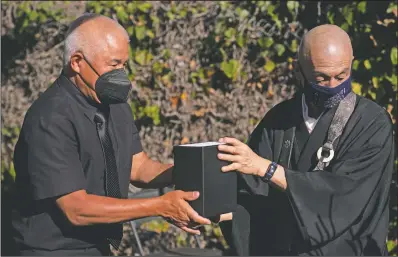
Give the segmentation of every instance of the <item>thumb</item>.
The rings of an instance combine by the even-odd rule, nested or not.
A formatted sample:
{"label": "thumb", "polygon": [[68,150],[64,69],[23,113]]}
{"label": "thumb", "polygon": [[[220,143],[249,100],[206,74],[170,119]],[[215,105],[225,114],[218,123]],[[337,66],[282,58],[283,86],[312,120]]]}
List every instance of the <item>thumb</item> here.
{"label": "thumb", "polygon": [[183,200],[184,199],[188,201],[192,201],[195,200],[199,197],[200,193],[198,191],[194,191],[192,192],[184,192],[183,196]]}

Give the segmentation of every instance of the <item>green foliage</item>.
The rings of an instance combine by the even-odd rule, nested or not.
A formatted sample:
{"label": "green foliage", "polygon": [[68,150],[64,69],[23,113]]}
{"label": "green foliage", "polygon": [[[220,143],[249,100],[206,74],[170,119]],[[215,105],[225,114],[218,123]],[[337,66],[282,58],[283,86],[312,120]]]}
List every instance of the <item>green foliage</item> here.
{"label": "green foliage", "polygon": [[230,60],[227,62],[225,61],[221,63],[221,69],[225,74],[226,76],[234,81],[236,80],[238,75],[239,69],[239,62],[236,60]]}
{"label": "green foliage", "polygon": [[[54,2],[50,1],[41,2],[23,1],[18,7],[16,11],[18,19],[17,24],[19,25],[17,29],[19,33],[24,33],[33,27],[46,22],[50,20],[59,21],[65,18],[62,9],[54,8]],[[4,3],[7,4],[7,2]]]}
{"label": "green foliage", "polygon": [[393,65],[397,65],[398,61],[397,63],[397,47],[393,47],[391,50],[391,54],[390,55],[391,61]]}
{"label": "green foliage", "polygon": [[160,110],[159,106],[155,105],[147,105],[141,106],[143,105],[137,106],[138,105],[134,102],[133,101],[130,105],[135,119],[142,119],[143,117],[147,117],[151,119],[152,120],[154,125],[159,125],[160,123]]}
{"label": "green foliage", "polygon": [[144,223],[140,226],[143,229],[147,229],[145,230],[152,231],[158,233],[166,232],[169,228],[170,227],[170,223],[166,222],[165,220],[159,219],[154,219],[154,220]]}
{"label": "green foliage", "polygon": [[264,68],[267,72],[271,72],[275,69],[276,65],[275,64],[271,59],[267,59]]}
{"label": "green foliage", "polygon": [[151,53],[146,50],[138,50],[136,51],[135,52],[135,56],[134,60],[140,65],[142,66],[150,64],[151,61],[153,57]]}

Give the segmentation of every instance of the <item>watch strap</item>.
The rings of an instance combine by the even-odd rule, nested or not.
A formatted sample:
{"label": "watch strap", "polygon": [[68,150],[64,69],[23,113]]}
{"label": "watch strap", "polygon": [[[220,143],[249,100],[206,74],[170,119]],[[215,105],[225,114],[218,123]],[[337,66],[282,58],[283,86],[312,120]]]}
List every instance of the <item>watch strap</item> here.
{"label": "watch strap", "polygon": [[271,163],[268,167],[266,172],[264,176],[260,178],[264,181],[264,182],[269,183],[275,172],[278,166],[278,164],[274,162],[271,162]]}

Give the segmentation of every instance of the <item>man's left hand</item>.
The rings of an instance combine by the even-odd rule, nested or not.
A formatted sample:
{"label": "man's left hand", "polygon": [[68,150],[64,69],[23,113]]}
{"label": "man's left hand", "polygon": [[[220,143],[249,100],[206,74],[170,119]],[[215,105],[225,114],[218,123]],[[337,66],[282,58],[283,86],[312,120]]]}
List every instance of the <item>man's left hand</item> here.
{"label": "man's left hand", "polygon": [[260,175],[262,170],[265,170],[268,166],[270,162],[267,160],[259,156],[250,149],[250,147],[237,139],[228,137],[224,137],[218,141],[226,144],[218,145],[218,151],[224,152],[218,154],[218,158],[222,160],[231,162],[231,164],[226,166],[222,167],[223,172],[235,171],[236,170],[242,173],[253,175]]}

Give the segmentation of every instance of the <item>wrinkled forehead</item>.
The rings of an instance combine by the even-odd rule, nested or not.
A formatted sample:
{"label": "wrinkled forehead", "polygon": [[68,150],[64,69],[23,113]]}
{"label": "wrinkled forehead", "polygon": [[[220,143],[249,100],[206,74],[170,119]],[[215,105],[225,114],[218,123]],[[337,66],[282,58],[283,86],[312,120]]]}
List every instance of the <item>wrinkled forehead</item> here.
{"label": "wrinkled forehead", "polygon": [[334,43],[328,43],[324,44],[315,42],[307,52],[306,60],[301,60],[303,65],[313,70],[323,69],[336,70],[342,69],[350,67],[353,59],[352,50],[350,49],[350,45],[345,45],[340,42]]}
{"label": "wrinkled forehead", "polygon": [[112,53],[122,52],[126,52],[126,50],[128,55],[128,53],[129,39],[125,37],[122,33],[116,33],[113,31],[106,33],[106,32],[99,36],[104,42],[104,51]]}
{"label": "wrinkled forehead", "polygon": [[345,67],[350,66],[350,65],[352,61],[352,55],[349,54],[345,52],[339,52],[331,54],[330,52],[324,51],[320,51],[318,52],[313,54],[310,58],[308,63],[310,67],[314,68],[315,69],[325,67],[336,68],[336,69]]}
{"label": "wrinkled forehead", "polygon": [[128,58],[129,54],[129,39],[120,29],[114,30],[105,30],[99,31],[93,36],[91,40],[96,40],[95,47],[97,47],[96,52],[99,53],[95,59],[97,61],[104,63],[109,62],[113,60],[119,60],[116,62],[126,62]]}

